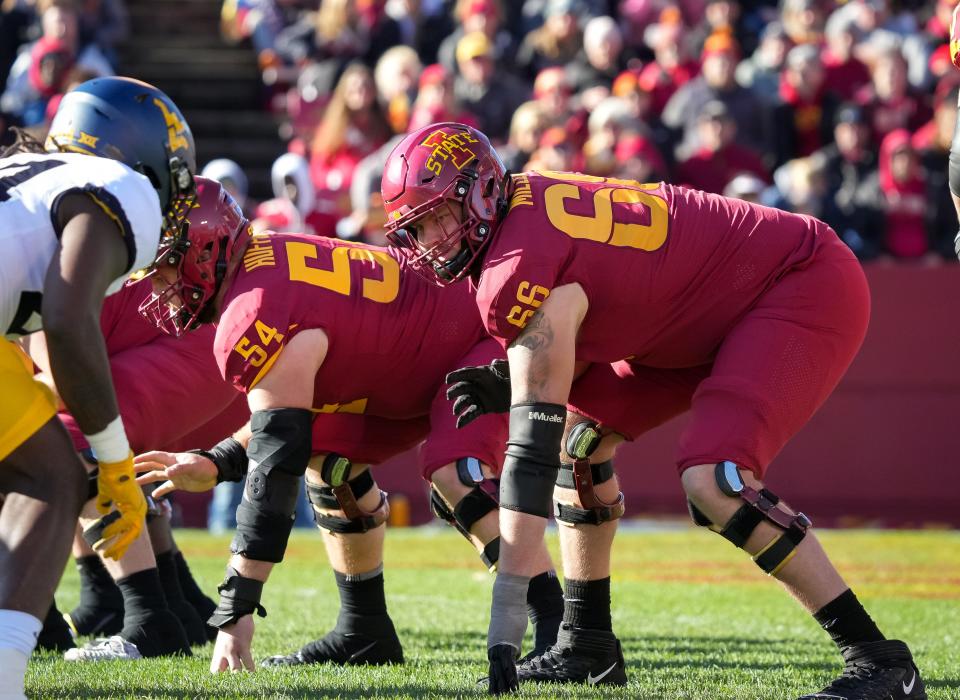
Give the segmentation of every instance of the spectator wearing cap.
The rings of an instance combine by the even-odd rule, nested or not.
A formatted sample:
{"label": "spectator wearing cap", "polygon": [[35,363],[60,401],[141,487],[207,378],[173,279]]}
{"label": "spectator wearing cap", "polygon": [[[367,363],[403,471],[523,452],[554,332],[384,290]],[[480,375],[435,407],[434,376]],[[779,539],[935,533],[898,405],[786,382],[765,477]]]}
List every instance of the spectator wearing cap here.
{"label": "spectator wearing cap", "polygon": [[575,0],[549,0],[544,10],[544,22],[541,27],[530,32],[524,38],[516,55],[516,63],[524,76],[531,80],[543,69],[557,66],[561,67],[573,62],[581,50],[583,42],[576,10]]}
{"label": "spectator wearing cap", "polygon": [[725,32],[731,34],[737,41],[743,53],[748,54],[753,52],[757,45],[756,34],[747,30],[745,25],[741,3],[737,0],[706,0],[702,20],[699,25],[691,30],[688,40],[696,50],[701,50],[706,39],[713,34],[719,32]]}
{"label": "spectator wearing cap", "polygon": [[523,170],[558,171],[564,172],[580,169],[577,159],[577,154],[571,145],[562,127],[548,127],[541,136],[538,146]]}
{"label": "spectator wearing cap", "polygon": [[738,143],[760,153],[771,151],[769,129],[770,108],[762,98],[752,91],[737,84],[734,77],[736,64],[739,59],[739,49],[733,37],[725,33],[711,35],[704,46],[702,69],[701,75],[688,82],[676,92],[667,104],[662,115],[663,123],[678,135],[677,157],[681,160],[699,150],[698,135],[699,116],[705,104],[714,101],[722,102],[737,125],[736,138]]}
{"label": "spectator wearing cap", "polygon": [[779,89],[779,95],[785,108],[785,120],[776,119],[778,125],[784,124],[790,141],[789,158],[807,156],[817,150],[830,141],[834,117],[839,101],[826,87],[825,74],[818,47],[808,44],[793,47],[788,54]]}
{"label": "spectator wearing cap", "polygon": [[442,41],[438,53],[438,61],[452,74],[457,75],[459,71],[459,58],[457,54],[457,48],[464,37],[470,34],[480,33],[486,36],[489,44],[489,52],[495,64],[502,70],[512,70],[518,44],[512,35],[505,27],[505,15],[502,0],[457,0],[454,11],[454,15],[458,23],[457,28]]}
{"label": "spectator wearing cap", "polygon": [[374,79],[380,104],[385,108],[388,121],[393,132],[400,133],[407,131],[413,101],[416,95],[418,80],[422,67],[416,53],[411,47],[404,45],[396,45],[385,51],[378,61],[374,70]]}
{"label": "spectator wearing cap", "polygon": [[529,89],[510,73],[497,74],[493,54],[493,46],[486,34],[477,31],[462,37],[456,48],[456,53],[459,75],[455,78],[454,89],[458,107],[476,116],[481,130],[493,140],[502,141],[506,140],[512,115],[515,109],[529,97]]}
{"label": "spectator wearing cap", "polygon": [[623,98],[611,96],[600,102],[588,117],[588,137],[582,148],[582,157],[587,172],[601,176],[612,175],[616,167],[615,149],[620,139],[626,134],[637,133],[646,134],[644,123],[637,118],[629,102]]}
{"label": "spectator wearing cap", "polygon": [[511,122],[508,144],[497,150],[507,169],[512,172],[521,172],[539,145],[540,140],[544,132],[549,126],[549,119],[539,102],[531,100],[520,105],[514,113]]}
{"label": "spectator wearing cap", "polygon": [[879,56],[873,68],[871,83],[863,88],[857,95],[857,100],[866,110],[873,133],[874,143],[879,143],[887,134],[897,129],[913,130],[920,127],[927,119],[928,112],[923,105],[912,93],[908,85],[906,61],[897,49],[889,49]]}
{"label": "spectator wearing cap", "polygon": [[759,155],[749,148],[736,143],[737,125],[726,105],[718,100],[707,103],[700,111],[697,125],[699,148],[694,154],[679,163],[676,169],[676,179],[681,183],[700,190],[720,194],[729,182],[738,174],[748,173],[769,182],[769,176]]}
{"label": "spectator wearing cap", "polygon": [[669,164],[673,164],[671,132],[663,125],[659,115],[653,111],[654,104],[653,91],[649,90],[644,83],[644,79],[635,72],[631,71],[624,71],[614,82],[611,92],[613,96],[624,100],[629,109],[629,115],[635,120],[647,126],[645,134],[654,144],[660,154]]}
{"label": "spectator wearing cap", "polygon": [[650,25],[644,33],[644,41],[654,54],[654,60],[646,64],[637,74],[641,87],[650,93],[652,101],[651,108],[653,113],[660,116],[669,100],[676,91],[698,75],[700,68],[698,63],[689,58],[684,37],[684,28],[681,13],[677,7],[671,6],[661,12],[658,22]]}
{"label": "spectator wearing cap", "polygon": [[22,107],[21,118],[24,126],[33,126],[41,124],[45,121],[48,102],[55,96],[63,92],[69,72],[73,66],[74,56],[67,44],[59,38],[44,37],[34,43],[30,53],[31,59],[28,75],[32,98]]}
{"label": "spectator wearing cap", "polygon": [[622,32],[614,19],[608,16],[600,16],[589,19],[584,28],[582,50],[567,68],[568,79],[573,91],[580,94],[582,101],[589,110],[602,98],[608,96],[614,79],[621,73],[624,67],[622,60],[624,46]]}
{"label": "spectator wearing cap", "polygon": [[788,36],[794,44],[804,44],[808,43],[818,45],[822,42],[826,18],[825,10],[821,0],[782,0],[780,10],[781,21]]}
{"label": "spectator wearing cap", "polygon": [[274,198],[261,203],[255,209],[251,224],[254,234],[265,231],[306,233],[311,235],[334,236],[337,214],[330,208],[330,200],[318,200],[306,158],[294,153],[286,153],[279,157],[271,166],[271,181]]}
{"label": "spectator wearing cap", "polygon": [[945,89],[937,91],[934,114],[932,119],[912,136],[911,143],[918,154],[927,179],[928,193],[927,223],[933,250],[946,259],[956,262],[957,258],[954,247],[957,225],[956,211],[953,206],[945,165],[948,160],[957,118],[958,87],[944,82]]}
{"label": "spectator wearing cap", "polygon": [[882,237],[879,241],[879,251],[903,259],[922,259],[931,251],[926,219],[927,199],[927,187],[924,174],[915,151],[911,145],[909,132],[904,129],[896,129],[885,136],[881,144],[877,172],[864,184],[858,204],[875,207],[883,213]]}
{"label": "spectator wearing cap", "polygon": [[313,138],[310,148],[310,175],[316,189],[318,203],[333,202],[331,209],[335,216],[345,214],[350,206],[347,195],[355,166],[361,159],[381,146],[392,135],[385,115],[377,100],[373,77],[370,69],[359,62],[347,67],[340,79]]}
{"label": "spectator wearing cap", "polygon": [[[79,32],[79,11],[77,3],[71,0],[48,0],[37,4],[41,22],[41,38],[21,50],[10,70],[5,90],[0,98],[0,111],[21,116],[29,105],[35,105],[39,102],[45,104],[46,100],[31,79],[31,69],[37,57],[34,50],[38,42],[43,41],[45,49],[41,49],[42,54],[55,43],[64,47],[70,57],[69,63],[97,76],[113,75],[113,68],[96,44],[82,44]],[[36,123],[43,120],[42,108],[39,119]]]}
{"label": "spectator wearing cap", "polygon": [[420,76],[418,93],[414,103],[408,130],[412,132],[433,123],[448,121],[460,122],[477,128],[478,122],[473,115],[458,108],[454,94],[452,77],[441,64],[433,64],[425,68]]}
{"label": "spectator wearing cap", "polygon": [[758,46],[750,57],[740,62],[735,71],[735,77],[739,84],[752,90],[758,94],[773,95],[779,92],[781,73],[786,61],[787,54],[793,45],[779,21],[771,21],[763,29]]}
{"label": "spectator wearing cap", "polygon": [[643,182],[655,182],[664,179],[667,174],[666,164],[655,143],[649,138],[640,133],[626,133],[619,138],[614,150],[615,166],[611,174],[615,177]]}
{"label": "spectator wearing cap", "polygon": [[822,52],[823,65],[826,72],[826,85],[828,90],[836,94],[841,100],[848,101],[853,99],[857,92],[870,82],[870,72],[866,65],[854,55],[854,49],[861,35],[853,17],[848,13],[834,12],[827,21],[825,31],[826,44]]}
{"label": "spectator wearing cap", "polygon": [[876,170],[876,153],[871,142],[871,134],[866,115],[860,107],[852,103],[847,103],[839,108],[836,114],[832,141],[818,152],[817,156],[823,160],[827,177],[826,196],[830,205],[826,208],[824,219],[861,258],[869,258],[875,254],[871,242],[882,226],[882,220],[874,206],[862,206],[861,190]]}

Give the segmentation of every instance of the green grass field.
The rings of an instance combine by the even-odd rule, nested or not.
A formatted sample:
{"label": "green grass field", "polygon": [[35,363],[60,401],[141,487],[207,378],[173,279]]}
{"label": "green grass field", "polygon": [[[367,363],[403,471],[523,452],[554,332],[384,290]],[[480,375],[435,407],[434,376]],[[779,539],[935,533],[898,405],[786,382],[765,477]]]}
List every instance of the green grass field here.
{"label": "green grass field", "polygon": [[[717,536],[691,528],[671,532],[621,532],[614,551],[614,627],[623,643],[630,680],[628,688],[603,692],[582,687],[528,686],[522,697],[619,697],[661,699],[791,698],[821,688],[840,668],[835,648],[810,617],[742,554]],[[335,698],[480,697],[474,683],[485,671],[485,630],[492,580],[458,534],[439,528],[393,530],[387,535],[386,576],[388,604],[404,645],[407,663],[400,667],[268,669],[246,674],[212,676],[208,671],[212,644],[198,650],[193,658],[93,665],[70,665],[52,654],[34,656],[28,673],[27,691],[30,698]],[[931,698],[960,698],[960,532],[823,531],[819,533],[828,551],[886,634],[906,640],[911,645]],[[257,621],[254,657],[289,651],[326,632],[336,620],[336,588],[317,532],[299,531],[292,538],[285,562],[274,572],[263,599],[270,615]],[[183,530],[177,539],[201,584],[211,593],[222,576],[229,539]],[[71,565],[57,596],[61,609],[69,610],[77,601],[77,580]]]}

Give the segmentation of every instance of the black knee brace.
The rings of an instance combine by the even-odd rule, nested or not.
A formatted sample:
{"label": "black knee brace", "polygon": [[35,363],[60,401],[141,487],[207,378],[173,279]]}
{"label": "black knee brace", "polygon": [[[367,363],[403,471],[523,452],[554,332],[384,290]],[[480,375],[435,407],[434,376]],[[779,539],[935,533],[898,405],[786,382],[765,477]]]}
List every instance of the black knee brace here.
{"label": "black knee brace", "polygon": [[688,500],[688,508],[694,522],[700,526],[707,527],[725,538],[737,547],[742,548],[761,521],[766,520],[785,533],[774,539],[752,558],[767,574],[774,575],[782,569],[794,555],[797,545],[801,542],[812,523],[802,512],[793,515],[777,505],[780,498],[765,488],[758,491],[745,484],[739,474],[737,465],[729,460],[716,464],[714,475],[718,486],[725,495],[740,498],[745,502],[723,526],[717,526]]}
{"label": "black knee brace", "polygon": [[599,500],[594,491],[594,487],[607,481],[615,475],[611,459],[598,464],[592,464],[589,458],[599,445],[603,437],[603,432],[596,423],[585,421],[574,426],[569,431],[565,445],[567,454],[574,458],[574,464],[561,463],[555,484],[562,488],[573,489],[577,491],[582,508],[554,500],[554,516],[558,521],[574,525],[581,524],[591,524],[596,525],[618,519],[623,516],[625,510],[623,493],[619,493],[615,503],[606,503]]}
{"label": "black knee brace", "polygon": [[[494,496],[482,488],[481,484],[485,481],[480,468],[480,462],[476,458],[468,457],[457,460],[457,472],[459,480],[466,486],[472,486],[472,490],[451,508],[435,486],[431,485],[430,505],[435,516],[454,526],[470,542],[470,531],[474,524],[491,512],[498,509],[498,504]],[[490,571],[495,570],[499,557],[500,537],[498,536],[485,545],[479,557]]]}
{"label": "black knee brace", "polygon": [[[306,484],[308,497],[315,510],[314,515],[317,526],[331,532],[347,534],[352,533],[363,533],[380,526],[386,521],[389,515],[389,505],[386,492],[381,491],[378,506],[372,511],[363,511],[357,502],[376,485],[368,469],[353,479],[349,479],[351,465],[350,461],[339,455],[332,453],[325,458],[321,471],[321,476],[328,485]],[[343,510],[345,518],[324,514],[316,509],[329,510]]]}
{"label": "black knee brace", "polygon": [[306,470],[311,454],[311,435],[312,413],[306,409],[272,409],[253,412],[251,419],[252,436],[247,449],[250,466],[242,499],[236,513],[237,529],[231,547],[232,552],[251,559],[276,563],[282,561],[293,522],[300,481]]}

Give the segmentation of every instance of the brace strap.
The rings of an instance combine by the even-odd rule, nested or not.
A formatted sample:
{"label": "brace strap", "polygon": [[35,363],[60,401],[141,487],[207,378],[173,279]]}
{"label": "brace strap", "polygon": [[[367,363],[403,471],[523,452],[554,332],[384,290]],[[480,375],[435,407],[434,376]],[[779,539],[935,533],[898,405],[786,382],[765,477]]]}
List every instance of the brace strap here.
{"label": "brace strap", "polygon": [[[598,485],[606,482],[614,476],[614,472],[612,460],[607,461],[590,465],[592,479],[593,485]],[[573,473],[574,469],[574,465],[569,463],[561,463],[556,482],[556,485],[562,488],[575,489],[575,481]]]}
{"label": "brace strap", "polygon": [[386,492],[380,490],[380,501],[373,511],[363,511],[356,500],[361,498],[376,485],[368,469],[356,477],[337,486],[323,486],[307,482],[308,499],[315,507],[326,510],[342,510],[345,517],[329,515],[315,511],[315,520],[318,526],[333,532],[344,533],[363,533],[380,526],[389,517],[389,504]]}
{"label": "brace strap", "polygon": [[[434,514],[454,527],[472,544],[470,530],[475,523],[489,513],[497,509],[498,505],[494,498],[479,487],[475,487],[451,510],[435,486],[431,486],[430,499],[431,508]],[[500,538],[498,536],[486,544],[480,553],[480,557],[486,567],[491,571],[495,570],[499,557]]]}
{"label": "brace strap", "polygon": [[[596,525],[621,518],[625,511],[623,492],[618,493],[617,499],[612,503],[603,502],[595,495],[593,471],[589,459],[576,459],[572,466],[573,485],[576,489],[582,508],[554,501],[554,516],[558,521],[574,524],[591,524]],[[606,465],[600,472],[601,477],[609,468],[610,474],[605,481],[613,476],[612,461],[596,465],[597,469]]]}
{"label": "brace strap", "polygon": [[786,531],[780,536],[774,539],[753,557],[754,562],[769,575],[776,575],[793,557],[796,553],[796,548],[806,535],[806,529],[793,528]]}

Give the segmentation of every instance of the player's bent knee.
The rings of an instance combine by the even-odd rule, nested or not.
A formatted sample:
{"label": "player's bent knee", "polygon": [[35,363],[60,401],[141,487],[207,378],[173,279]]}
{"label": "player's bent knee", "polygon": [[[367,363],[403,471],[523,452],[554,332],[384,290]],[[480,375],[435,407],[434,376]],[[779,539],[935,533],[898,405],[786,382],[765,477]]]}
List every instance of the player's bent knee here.
{"label": "player's bent knee", "polygon": [[[770,575],[775,575],[791,560],[812,523],[803,513],[792,514],[779,505],[780,498],[766,488],[756,489],[745,484],[735,463],[725,461],[716,464],[710,476],[713,482],[712,486],[704,485],[706,470],[698,468],[696,473],[687,478],[688,469],[684,474],[684,487],[688,495],[688,506],[691,517],[695,523],[721,535],[737,547],[742,549],[760,522],[767,521],[781,532],[752,557],[758,566]],[[694,501],[709,502],[718,492],[725,498],[742,500],[742,504],[724,524],[717,524],[697,507]]]}
{"label": "player's bent knee", "polygon": [[[494,480],[484,479],[480,461],[472,457],[458,459],[455,466],[455,476],[449,473],[448,467],[438,470],[431,477],[431,511],[440,519],[445,521],[459,531],[472,544],[471,534],[475,525],[490,513],[497,511],[499,506],[497,501],[491,490],[495,493],[496,485]],[[486,543],[480,553],[480,557],[486,567],[491,571],[495,569],[499,559],[500,537],[498,536]],[[464,488],[469,489],[464,494]]]}
{"label": "player's bent knee", "polygon": [[[347,534],[363,533],[383,525],[389,515],[389,504],[386,493],[379,490],[369,470],[364,471],[350,479],[352,465],[349,459],[332,452],[324,458],[320,471],[320,476],[324,484],[318,484],[307,481],[306,486],[308,499],[314,507],[314,515],[317,526],[332,533]],[[378,505],[371,512],[361,508],[358,501],[376,487],[379,493]],[[343,516],[331,514],[331,511],[343,512]]]}
{"label": "player's bent knee", "polygon": [[612,460],[597,462],[593,458],[601,444],[603,435],[597,424],[591,421],[583,421],[568,429],[564,452],[572,459],[572,463],[561,463],[556,482],[557,487],[576,491],[579,504],[554,500],[554,515],[558,523],[574,526],[581,525],[598,525],[620,519],[625,511],[623,495],[620,491],[613,502],[605,502],[597,495],[595,487],[611,480],[615,475]]}

